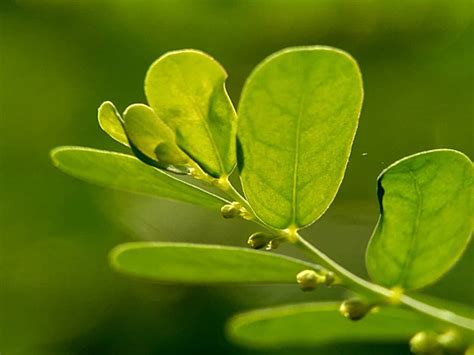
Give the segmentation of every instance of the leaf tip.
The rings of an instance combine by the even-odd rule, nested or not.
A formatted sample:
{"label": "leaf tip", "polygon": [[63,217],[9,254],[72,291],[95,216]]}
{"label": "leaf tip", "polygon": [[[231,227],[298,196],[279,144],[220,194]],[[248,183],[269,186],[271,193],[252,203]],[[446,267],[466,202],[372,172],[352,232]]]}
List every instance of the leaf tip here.
{"label": "leaf tip", "polygon": [[227,339],[231,342],[235,344],[242,344],[247,342],[242,338],[244,337],[239,336],[239,328],[245,323],[245,319],[246,313],[238,313],[229,318],[226,322],[224,328],[224,332]]}
{"label": "leaf tip", "polygon": [[108,254],[108,260],[109,264],[114,271],[121,272],[122,270],[119,260],[120,255],[126,251],[129,247],[131,243],[123,243],[125,244],[120,244],[111,249],[109,253]]}
{"label": "leaf tip", "polygon": [[59,168],[61,164],[60,157],[60,155],[66,151],[70,150],[73,147],[67,146],[59,146],[50,150],[49,155],[50,158],[52,162],[55,167]]}

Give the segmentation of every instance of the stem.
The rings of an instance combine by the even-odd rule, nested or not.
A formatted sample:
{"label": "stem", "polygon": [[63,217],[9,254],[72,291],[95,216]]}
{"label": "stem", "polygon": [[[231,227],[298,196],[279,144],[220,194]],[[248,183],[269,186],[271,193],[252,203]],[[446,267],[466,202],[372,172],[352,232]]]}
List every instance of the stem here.
{"label": "stem", "polygon": [[219,186],[223,192],[224,192],[231,198],[238,202],[250,213],[254,216],[255,216],[248,202],[235,188],[226,177],[225,180],[223,180]]}
{"label": "stem", "polygon": [[390,299],[392,304],[394,297],[394,292],[385,288],[369,282],[351,273],[311,244],[298,234],[294,245],[300,249],[320,265],[336,274],[341,281],[341,284],[355,292],[365,296],[371,300],[385,300]]}
{"label": "stem", "polygon": [[227,178],[223,178],[217,186],[219,188],[229,197],[237,202],[239,202],[251,216],[250,220],[273,232],[278,235],[285,234],[280,230],[275,228],[268,225],[256,216],[247,200],[240,194],[230,182]]}
{"label": "stem", "polygon": [[374,284],[359,277],[347,270],[304,239],[297,231],[297,229],[285,230],[276,229],[268,225],[262,221],[256,216],[247,200],[241,195],[229,181],[227,177],[220,180],[217,186],[231,198],[240,203],[249,213],[252,217],[251,220],[279,235],[285,238],[307,255],[319,265],[334,273],[339,280],[341,285],[376,303],[383,304],[401,304],[437,320],[444,322],[469,331],[474,331],[474,320],[458,315],[450,311],[437,308],[402,294],[400,290],[391,290],[379,285]]}
{"label": "stem", "polygon": [[371,300],[375,300],[381,303],[390,304],[401,303],[407,307],[417,311],[435,319],[470,331],[474,331],[474,320],[458,315],[450,311],[437,308],[402,294],[394,290],[390,290],[386,288],[367,281],[351,273],[308,242],[298,234],[294,245],[311,257],[318,264],[335,273],[340,280],[343,286]]}
{"label": "stem", "polygon": [[474,320],[466,317],[461,316],[455,313],[450,311],[437,308],[412,298],[406,295],[401,295],[400,300],[401,303],[410,308],[419,311],[419,312],[432,317],[457,326],[470,331],[474,331]]}

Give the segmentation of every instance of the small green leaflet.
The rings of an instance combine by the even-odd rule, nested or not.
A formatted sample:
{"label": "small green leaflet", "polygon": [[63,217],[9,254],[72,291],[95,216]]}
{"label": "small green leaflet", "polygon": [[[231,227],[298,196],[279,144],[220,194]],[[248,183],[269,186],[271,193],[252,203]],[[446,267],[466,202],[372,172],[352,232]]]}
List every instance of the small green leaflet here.
{"label": "small green leaflet", "polygon": [[[127,108],[124,114],[124,124],[126,133],[134,151],[138,150],[138,152],[144,155],[147,163],[151,160],[158,167],[166,169],[175,172],[187,172],[186,166],[190,159],[177,145],[173,131],[164,123],[159,118],[150,107],[142,104],[133,104]],[[142,155],[136,154],[140,157]]]}
{"label": "small green leaflet", "polygon": [[111,101],[106,101],[99,107],[98,112],[98,118],[99,124],[103,131],[105,132],[112,138],[118,142],[126,146],[129,146],[129,143],[123,127],[123,123],[119,113]]}
{"label": "small green leaflet", "polygon": [[343,178],[356,131],[363,98],[362,78],[357,63],[347,53],[327,47],[302,47],[283,50],[271,56],[258,65],[246,82],[238,108],[239,169],[245,194],[258,217],[270,226],[281,229],[290,228],[302,228],[311,224],[323,214],[334,199]]}
{"label": "small green leaflet", "polygon": [[153,242],[136,242],[119,245],[111,253],[110,257],[111,265],[118,271],[136,277],[164,283],[177,283],[198,284],[261,283],[285,283],[296,284],[296,274],[305,269],[311,269],[316,266],[300,260],[288,257],[250,249],[222,246],[179,243]]}
{"label": "small green leaflet", "polygon": [[150,68],[147,74],[145,82],[145,92],[150,105],[156,113],[175,133],[178,146],[208,173],[216,178],[229,175],[235,166],[236,160],[235,145],[237,116],[225,88],[226,72],[218,62],[208,55],[202,52],[194,50],[183,50],[168,53],[159,58]]}
{"label": "small green leaflet", "polygon": [[379,220],[368,247],[366,261],[369,274],[374,281],[388,287],[399,287],[406,290],[420,288],[435,281],[450,269],[459,258],[469,242],[474,225],[474,172],[472,162],[463,154],[453,150],[443,149],[419,153],[405,158],[388,167],[378,178],[378,193],[381,212]]}
{"label": "small green leaflet", "polygon": [[431,319],[411,311],[399,308],[382,308],[377,312],[370,313],[361,321],[355,322],[345,319],[338,311],[340,303],[310,303],[290,305],[252,311],[240,314],[234,317],[228,322],[227,329],[228,336],[236,343],[250,347],[263,348],[314,347],[343,342],[366,343],[408,341],[417,331],[432,329],[434,325]]}
{"label": "small green leaflet", "polygon": [[51,152],[51,157],[55,166],[64,172],[79,179],[102,186],[119,190],[190,203],[215,210],[219,210],[227,201],[215,195],[173,177],[161,171],[143,163],[136,158],[129,155],[79,147],[58,147]]}

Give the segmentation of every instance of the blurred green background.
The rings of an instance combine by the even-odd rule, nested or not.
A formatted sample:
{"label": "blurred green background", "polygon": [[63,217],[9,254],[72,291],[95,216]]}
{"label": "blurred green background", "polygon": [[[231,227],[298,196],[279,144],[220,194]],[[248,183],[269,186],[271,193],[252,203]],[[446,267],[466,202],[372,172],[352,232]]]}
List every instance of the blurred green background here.
{"label": "blurred green background", "polygon": [[[210,53],[229,70],[228,90],[236,104],[245,79],[256,64],[271,53],[287,46],[321,44],[344,48],[358,60],[364,76],[366,95],[360,126],[344,183],[333,206],[320,221],[304,233],[309,240],[347,267],[364,276],[364,250],[378,215],[374,181],[379,172],[394,160],[417,151],[445,147],[458,149],[473,157],[474,79],[474,13],[472,1],[437,0],[385,1],[366,0],[170,1],[123,0],[3,0],[0,4],[1,45],[0,52],[0,268],[0,354],[265,354],[228,344],[223,332],[225,320],[236,312],[262,306],[341,297],[339,290],[322,290],[304,295],[296,286],[237,287],[178,287],[151,285],[114,274],[107,266],[107,253],[114,245],[131,240],[183,241],[244,246],[247,236],[256,229],[243,221],[224,221],[218,215],[195,207],[106,190],[77,181],[55,170],[49,161],[48,150],[59,145],[81,145],[116,150],[122,149],[99,130],[95,111],[103,100],[113,100],[122,111],[129,103],[144,102],[143,81],[148,66],[165,51],[193,47]],[[472,245],[461,262],[427,293],[466,303],[474,303],[473,275],[474,251]],[[366,346],[340,346],[311,351],[287,350],[277,354],[408,354],[407,344],[374,345]],[[283,245],[282,252],[291,253],[291,249]]]}

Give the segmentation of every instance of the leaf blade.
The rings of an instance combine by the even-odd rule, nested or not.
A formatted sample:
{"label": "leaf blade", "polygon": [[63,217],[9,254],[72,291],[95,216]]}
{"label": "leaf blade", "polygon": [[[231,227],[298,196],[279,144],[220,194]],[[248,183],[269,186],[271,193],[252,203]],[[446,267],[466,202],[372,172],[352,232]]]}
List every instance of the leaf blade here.
{"label": "leaf blade", "polygon": [[300,260],[288,257],[250,249],[221,246],[183,243],[153,242],[136,242],[119,245],[110,254],[111,265],[118,271],[132,276],[165,283],[210,284],[249,283],[296,283],[296,274],[305,269],[314,267],[313,265]]}
{"label": "leaf blade", "polygon": [[225,88],[226,72],[217,61],[205,53],[194,50],[181,50],[167,53],[154,62],[148,71],[145,81],[145,91],[148,101],[159,117],[175,132],[178,145],[206,171],[214,177],[218,177],[230,174],[235,165],[236,159],[235,146],[236,124],[237,116]]}
{"label": "leaf blade", "polygon": [[220,209],[227,201],[206,191],[182,181],[143,163],[139,160],[129,155],[81,147],[58,147],[51,152],[51,157],[55,166],[67,174],[94,184],[123,191],[185,202],[216,210]]}
{"label": "leaf blade", "polygon": [[367,249],[366,260],[367,268],[372,279],[386,287],[399,287],[406,290],[420,288],[435,281],[450,269],[461,255],[468,243],[474,226],[474,172],[471,160],[460,152],[447,149],[439,149],[415,154],[396,162],[382,172],[378,179],[378,193],[381,210],[381,214]]}
{"label": "leaf blade", "polygon": [[122,121],[120,115],[116,109],[113,103],[109,101],[104,101],[106,102],[102,103],[98,110],[98,118],[99,124],[102,130],[108,134],[111,138],[120,143],[128,147],[129,147],[129,143],[121,121]]}
{"label": "leaf blade", "polygon": [[352,322],[342,317],[338,311],[339,303],[313,303],[289,305],[257,310],[239,314],[230,319],[227,326],[227,333],[231,340],[239,344],[254,348],[307,347],[313,347],[346,342],[389,342],[406,341],[418,331],[433,328],[433,322],[428,318],[407,310],[398,308],[383,308],[377,313],[373,312],[369,314],[360,322]]}
{"label": "leaf blade", "polygon": [[344,52],[327,47],[300,47],[281,51],[264,60],[247,79],[239,105],[238,138],[240,147],[239,166],[244,192],[255,212],[263,221],[275,228],[283,229],[291,227],[302,228],[308,226],[320,217],[333,201],[343,177],[357,127],[363,96],[361,75],[356,62]]}
{"label": "leaf blade", "polygon": [[162,122],[152,109],[148,106],[141,104],[132,104],[124,111],[124,123],[125,131],[132,146],[132,150],[138,150],[139,154],[143,154],[147,161],[153,161],[157,167],[174,171],[187,171],[187,164],[191,161],[176,144],[174,134],[168,126]]}

